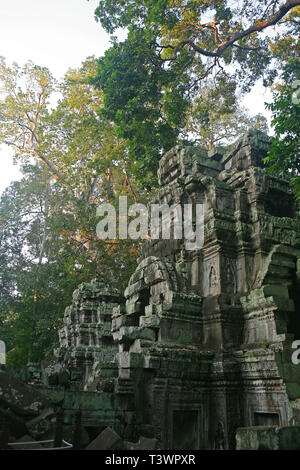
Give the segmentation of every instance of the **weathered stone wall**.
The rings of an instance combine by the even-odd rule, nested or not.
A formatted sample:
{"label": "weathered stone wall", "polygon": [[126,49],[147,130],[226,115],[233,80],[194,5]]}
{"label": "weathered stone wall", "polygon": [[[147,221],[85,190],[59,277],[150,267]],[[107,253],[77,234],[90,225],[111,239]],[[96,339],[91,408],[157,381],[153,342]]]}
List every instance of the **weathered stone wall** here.
{"label": "weathered stone wall", "polygon": [[[297,409],[294,405],[300,397],[299,370],[291,361],[293,339],[300,338],[299,295],[300,226],[293,197],[287,182],[269,175],[262,165],[269,147],[269,139],[262,133],[250,132],[228,149],[220,149],[208,153],[195,147],[175,147],[161,159],[159,170],[160,189],[154,203],[172,205],[190,203],[195,207],[197,203],[205,204],[203,246],[196,250],[186,250],[185,240],[149,240],[142,245],[139,264],[124,293],[125,301],[108,290],[84,286],[75,294],[73,307],[66,310],[58,357],[71,371],[71,378],[82,376],[81,386],[99,391],[109,384],[114,399],[115,419],[123,439],[133,442],[140,436],[155,437],[161,449],[226,449],[235,447],[235,435],[238,428],[254,426],[287,426],[296,423]],[[196,211],[191,216],[196,224]]]}
{"label": "weathered stone wall", "polygon": [[[116,375],[116,366],[114,362],[114,358],[117,348],[113,341],[111,329],[111,320],[113,308],[123,303],[125,298],[116,290],[109,288],[99,281],[94,280],[89,283],[83,283],[74,291],[73,298],[73,304],[66,308],[63,320],[64,326],[59,332],[60,348],[54,352],[56,359],[70,374],[70,380],[73,387],[82,388],[86,390],[91,386],[95,389],[102,386],[94,381],[100,377],[107,379]],[[49,374],[51,377],[51,370]]]}

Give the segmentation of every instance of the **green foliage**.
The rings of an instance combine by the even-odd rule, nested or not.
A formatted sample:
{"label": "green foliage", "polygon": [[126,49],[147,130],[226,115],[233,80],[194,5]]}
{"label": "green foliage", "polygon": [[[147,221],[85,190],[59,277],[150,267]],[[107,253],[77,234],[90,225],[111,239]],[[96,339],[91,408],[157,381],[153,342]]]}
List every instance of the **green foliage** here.
{"label": "green foliage", "polygon": [[300,66],[299,61],[293,60],[286,65],[283,76],[284,82],[274,93],[274,102],[265,105],[272,111],[273,118],[272,123],[274,128],[275,134],[268,157],[264,160],[271,172],[280,176],[290,179],[294,187],[296,198],[300,201],[300,156],[299,152],[300,144],[300,102],[299,98],[300,80]]}
{"label": "green foliage", "polygon": [[[62,83],[57,83],[49,71],[30,62],[21,68],[15,63],[10,68],[2,57],[0,63],[1,84],[6,92],[0,106],[0,140],[15,150],[14,158],[24,163],[22,180],[11,185],[0,199],[0,336],[8,346],[8,362],[20,369],[29,360],[39,360],[51,352],[57,341],[57,330],[61,324],[63,309],[70,303],[72,293],[79,283],[95,277],[122,289],[135,267],[137,248],[130,240],[102,242],[95,236],[96,208],[100,202],[107,201],[117,206],[119,195],[128,195],[132,201],[147,202],[148,190],[156,184],[156,172],[160,156],[178,142],[194,139],[207,148],[229,141],[243,131],[247,125],[263,129],[266,121],[260,116],[250,119],[238,105],[238,93],[246,91],[261,77],[268,86],[287,62],[296,57],[299,8],[287,9],[276,29],[276,36],[261,35],[277,7],[277,2],[242,1],[144,0],[101,0],[94,15],[111,34],[121,26],[128,29],[128,38],[119,44],[117,40],[101,59],[88,58],[79,69],[68,71]],[[292,102],[291,80],[299,77],[299,67],[295,60],[284,71],[285,83],[276,94],[271,107],[276,134],[268,160],[272,171],[292,177],[299,195],[299,106]],[[51,108],[50,104],[54,91],[60,94],[57,104]],[[241,34],[254,24],[251,34]]]}
{"label": "green foliage", "polygon": [[[81,269],[76,269],[74,258],[67,256],[66,249],[60,236],[55,232],[56,218],[63,210],[60,206],[61,199],[51,191],[47,182],[48,175],[41,168],[34,166],[28,166],[24,169],[25,175],[22,180],[14,183],[4,192],[0,201],[1,235],[0,261],[1,265],[1,290],[4,294],[0,302],[0,335],[5,341],[9,350],[8,357],[8,363],[15,366],[24,365],[27,361],[29,349],[33,349],[31,356],[34,361],[50,352],[57,339],[57,329],[60,323],[59,316],[71,297],[72,291],[84,278],[85,274],[92,275],[90,265],[87,259]],[[47,243],[43,254],[42,262],[38,262],[45,228],[47,233]],[[50,217],[47,208],[51,205],[53,212],[56,208],[56,214]]]}
{"label": "green foliage", "polygon": [[[61,324],[64,308],[71,303],[73,290],[81,283],[96,277],[120,289],[124,288],[135,267],[137,248],[131,240],[111,241],[104,242],[96,237],[96,208],[103,200],[117,205],[119,195],[128,195],[134,201],[138,196],[141,201],[148,195],[138,193],[134,179],[131,175],[131,167],[125,142],[117,136],[114,125],[98,113],[103,106],[102,93],[89,83],[94,76],[97,63],[94,58],[88,58],[78,70],[69,70],[63,82],[55,85],[60,94],[60,98],[55,108],[51,110],[47,103],[51,97],[50,91],[43,99],[38,83],[40,68],[31,65],[21,70],[15,63],[13,72],[2,62],[3,82],[7,84],[13,75],[12,85],[6,87],[6,96],[1,104],[0,121],[2,141],[16,149],[15,158],[26,162],[23,166],[23,178],[9,186],[0,199],[0,337],[6,342],[8,350],[7,363],[21,369],[29,360],[39,360],[52,352],[57,340],[57,330]],[[25,82],[26,86],[20,95],[17,90]],[[44,103],[39,108],[35,107],[36,100]],[[31,92],[37,89],[38,97]],[[47,71],[47,81],[52,76]]]}
{"label": "green foliage", "polygon": [[23,160],[30,158],[34,153],[37,146],[37,131],[40,123],[47,114],[50,96],[55,89],[56,84],[54,79],[48,69],[36,65],[31,62],[26,63],[22,68],[15,63],[10,67],[6,64],[4,58],[0,56],[0,68],[1,86],[4,92],[4,98],[0,103],[0,142],[4,143],[12,147],[15,153],[15,158]]}
{"label": "green foliage", "polygon": [[[221,0],[214,2],[187,0],[153,0],[123,1],[101,0],[95,12],[96,18],[108,32],[113,33],[117,28],[124,27],[128,30],[128,38],[119,45],[116,41],[99,61],[98,76],[94,83],[104,90],[104,114],[116,124],[118,135],[126,140],[130,159],[139,184],[143,187],[152,187],[156,182],[156,170],[161,154],[183,139],[186,122],[194,110],[200,119],[202,133],[207,123],[203,119],[204,107],[208,105],[205,89],[212,79],[217,81],[215,91],[226,90],[222,83],[234,84],[239,92],[247,92],[258,79],[262,78],[265,85],[270,85],[281,70],[282,63],[295,55],[297,47],[297,29],[299,9],[290,7],[289,3],[279,10],[277,1],[265,2],[245,0],[241,2]],[[271,26],[276,24],[276,41]],[[272,16],[278,10],[278,15]]]}
{"label": "green foliage", "polygon": [[186,131],[195,138],[194,142],[204,148],[209,149],[219,145],[227,145],[231,143],[244,133],[251,128],[260,130],[264,132],[268,130],[266,119],[261,115],[250,117],[244,109],[239,106],[236,92],[237,84],[233,81],[225,80],[225,77],[217,77],[213,80],[208,80],[201,86],[201,98],[195,98],[191,107],[187,115]]}
{"label": "green foliage", "polygon": [[103,115],[117,124],[119,136],[127,140],[130,160],[134,163],[133,170],[144,187],[151,188],[156,182],[156,174],[158,162],[162,153],[175,145],[182,116],[189,102],[184,95],[185,87],[183,76],[180,82],[175,80],[174,69],[163,69],[153,44],[145,47],[146,38],[142,30],[129,34],[128,40],[122,43],[114,45],[99,62],[97,79],[93,82],[99,87],[105,90]]}

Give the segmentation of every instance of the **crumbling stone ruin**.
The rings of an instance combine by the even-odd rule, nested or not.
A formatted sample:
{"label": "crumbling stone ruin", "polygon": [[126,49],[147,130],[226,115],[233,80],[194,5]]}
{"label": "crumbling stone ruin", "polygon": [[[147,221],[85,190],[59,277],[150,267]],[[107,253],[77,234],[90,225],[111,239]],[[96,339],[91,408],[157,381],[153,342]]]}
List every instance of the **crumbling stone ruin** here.
{"label": "crumbling stone ruin", "polygon": [[[165,239],[148,240],[143,243],[139,263],[123,295],[97,281],[81,285],[74,295],[73,305],[66,309],[63,328],[60,332],[60,348],[55,352],[56,361],[69,376],[67,394],[80,392],[80,406],[84,415],[86,403],[91,403],[91,393],[95,396],[94,416],[102,430],[109,425],[123,441],[138,442],[141,437],[154,439],[158,449],[227,449],[242,448],[260,448],[259,430],[270,431],[300,425],[300,366],[292,363],[292,341],[300,338],[300,261],[300,223],[291,191],[286,181],[270,175],[262,166],[269,147],[269,138],[262,133],[250,131],[230,147],[208,152],[196,147],[177,146],[164,155],[159,164],[159,190],[154,202],[160,204],[205,204],[203,246],[197,250],[187,250],[183,239]],[[272,435],[265,445],[275,449]],[[292,445],[300,448],[299,438]],[[65,408],[71,410],[71,406],[69,401]],[[300,436],[298,431],[289,434]],[[88,421],[90,411],[85,412]]]}
{"label": "crumbling stone ruin", "polygon": [[113,288],[109,288],[97,280],[82,284],[73,292],[73,304],[65,309],[64,320],[64,325],[59,334],[60,348],[55,353],[58,360],[54,362],[53,371],[46,368],[45,372],[48,379],[55,375],[55,368],[60,367],[60,374],[64,371],[70,374],[70,381],[80,389],[88,390],[91,383],[97,390],[97,383],[102,381],[100,379],[114,374],[117,369],[114,358],[118,348],[113,342],[111,327],[113,309],[124,302],[124,297]]}

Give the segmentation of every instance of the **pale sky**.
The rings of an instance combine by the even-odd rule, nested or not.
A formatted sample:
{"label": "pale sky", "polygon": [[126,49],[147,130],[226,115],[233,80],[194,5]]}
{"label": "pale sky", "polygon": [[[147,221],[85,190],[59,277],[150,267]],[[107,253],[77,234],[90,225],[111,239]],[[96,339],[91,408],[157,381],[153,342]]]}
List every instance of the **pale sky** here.
{"label": "pale sky", "polygon": [[[93,55],[100,57],[109,46],[109,36],[94,19],[94,10],[98,4],[97,0],[0,0],[0,55],[5,57],[8,63],[16,62],[21,65],[30,60],[39,65],[48,67],[52,74],[58,79],[63,77],[69,67],[78,67],[86,57]],[[3,144],[0,148],[0,194],[19,174],[17,167],[12,164],[12,152]]]}
{"label": "pale sky", "polygon": [[[86,57],[93,55],[99,58],[110,45],[109,36],[94,19],[94,10],[98,4],[98,0],[0,0],[0,56],[4,56],[8,63],[17,62],[20,66],[31,59],[35,64],[48,67],[51,73],[58,79],[63,77],[69,67],[78,67]],[[0,148],[0,194],[11,181],[18,178],[20,174],[12,162],[11,152],[3,144]],[[251,114],[263,113],[267,117],[271,116],[264,108],[264,101],[271,101],[270,93],[266,94],[262,87],[256,86],[250,95],[242,103],[248,107]]]}

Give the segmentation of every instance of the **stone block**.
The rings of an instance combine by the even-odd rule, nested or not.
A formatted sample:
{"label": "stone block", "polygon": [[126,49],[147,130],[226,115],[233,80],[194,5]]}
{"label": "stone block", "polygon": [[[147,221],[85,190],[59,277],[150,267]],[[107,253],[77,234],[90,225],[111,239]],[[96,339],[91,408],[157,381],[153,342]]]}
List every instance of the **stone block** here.
{"label": "stone block", "polygon": [[143,358],[144,357],[140,354],[132,352],[120,352],[116,354],[116,361],[119,367],[123,369],[126,368],[138,368],[142,366]]}
{"label": "stone block", "polygon": [[108,427],[102,431],[86,448],[85,450],[118,450],[122,448],[122,440],[118,434],[112,429]]}
{"label": "stone block", "polygon": [[37,417],[31,420],[26,423],[26,426],[28,430],[33,437],[37,439],[40,439],[52,429],[52,423],[51,421],[54,416],[54,411],[52,410],[46,410]]}
{"label": "stone block", "polygon": [[159,369],[161,361],[159,356],[144,356],[144,360],[143,367],[147,369]]}
{"label": "stone block", "polygon": [[119,379],[124,380],[129,380],[131,375],[130,374],[131,370],[127,368],[125,369],[120,368],[119,371]]}
{"label": "stone block", "polygon": [[0,392],[1,400],[5,405],[8,408],[21,415],[38,415],[42,410],[51,406],[51,404],[47,397],[31,386],[25,384],[13,376],[0,369]]}
{"label": "stone block", "polygon": [[239,428],[237,431],[236,436],[237,450],[300,450],[300,426],[288,426],[284,427],[268,426],[253,426],[255,427]]}

